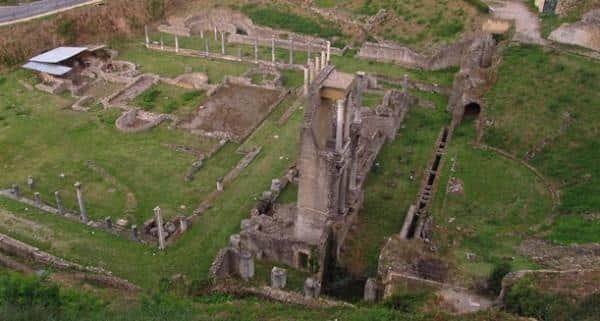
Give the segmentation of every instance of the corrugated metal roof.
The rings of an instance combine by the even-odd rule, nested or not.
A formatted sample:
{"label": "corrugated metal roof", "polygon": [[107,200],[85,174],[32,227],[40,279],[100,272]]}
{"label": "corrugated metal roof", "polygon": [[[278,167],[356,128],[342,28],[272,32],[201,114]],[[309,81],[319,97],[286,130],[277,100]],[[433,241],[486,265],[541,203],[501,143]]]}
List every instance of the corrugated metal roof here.
{"label": "corrugated metal roof", "polygon": [[72,68],[60,65],[43,63],[33,62],[29,62],[22,66],[22,67],[26,69],[42,72],[56,76],[60,76],[64,75],[69,72]]}
{"label": "corrugated metal roof", "polygon": [[85,47],[59,47],[54,49],[34,57],[29,60],[33,62],[44,63],[58,63],[68,59],[79,54],[88,49]]}

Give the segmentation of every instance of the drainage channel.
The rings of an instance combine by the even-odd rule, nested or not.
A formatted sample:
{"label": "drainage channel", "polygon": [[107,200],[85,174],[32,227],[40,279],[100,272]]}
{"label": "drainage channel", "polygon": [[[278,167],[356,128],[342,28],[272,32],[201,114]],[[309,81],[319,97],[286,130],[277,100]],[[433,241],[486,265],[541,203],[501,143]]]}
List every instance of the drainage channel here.
{"label": "drainage channel", "polygon": [[436,148],[433,156],[430,162],[431,165],[427,171],[420,190],[417,200],[415,209],[416,211],[412,217],[412,218],[405,222],[406,226],[402,229],[407,231],[405,237],[407,239],[420,238],[426,238],[424,231],[426,225],[429,220],[429,208],[435,192],[436,183],[439,179],[439,174],[442,167],[442,163],[450,137],[450,131],[448,127],[443,127],[441,130],[436,143]]}

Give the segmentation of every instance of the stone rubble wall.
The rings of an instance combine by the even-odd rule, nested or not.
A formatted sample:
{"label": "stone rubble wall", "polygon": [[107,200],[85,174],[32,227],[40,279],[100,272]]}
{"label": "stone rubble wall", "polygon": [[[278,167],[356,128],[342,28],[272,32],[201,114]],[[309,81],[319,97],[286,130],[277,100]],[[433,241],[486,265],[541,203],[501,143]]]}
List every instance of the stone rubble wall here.
{"label": "stone rubble wall", "polygon": [[549,39],[557,42],[580,46],[600,52],[600,8],[598,9],[592,10],[585,14],[581,21],[571,24],[563,24],[557,29],[551,32]]}
{"label": "stone rubble wall", "polygon": [[[128,133],[137,133],[149,130],[157,126],[165,120],[169,118],[169,116],[165,114],[156,114],[152,113],[144,112],[138,109],[131,109],[126,111],[115,121],[115,125],[117,129],[123,132]],[[151,117],[143,117],[144,114],[151,114]],[[146,118],[150,120],[144,120],[143,118]]]}

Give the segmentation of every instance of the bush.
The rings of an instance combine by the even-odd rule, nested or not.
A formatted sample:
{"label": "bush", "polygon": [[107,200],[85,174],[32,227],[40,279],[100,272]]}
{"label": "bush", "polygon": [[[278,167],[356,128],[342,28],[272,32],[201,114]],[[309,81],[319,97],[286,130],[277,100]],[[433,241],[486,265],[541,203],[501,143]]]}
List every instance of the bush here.
{"label": "bush", "polygon": [[512,268],[510,264],[506,262],[502,262],[502,263],[495,265],[488,279],[488,286],[490,290],[495,294],[499,294],[501,290],[502,285],[502,281],[505,275],[506,275],[510,272]]}
{"label": "bush", "polygon": [[401,291],[394,294],[384,301],[384,306],[391,309],[399,311],[408,313],[412,312],[416,312],[418,308],[420,308],[431,295],[431,291],[421,291],[412,293]]}
{"label": "bush", "polygon": [[523,278],[510,289],[505,300],[507,310],[525,317],[533,317],[539,320],[546,321],[565,321],[578,320],[572,318],[574,307],[563,297],[552,295],[542,294],[539,290],[535,288],[531,280],[527,278]]}

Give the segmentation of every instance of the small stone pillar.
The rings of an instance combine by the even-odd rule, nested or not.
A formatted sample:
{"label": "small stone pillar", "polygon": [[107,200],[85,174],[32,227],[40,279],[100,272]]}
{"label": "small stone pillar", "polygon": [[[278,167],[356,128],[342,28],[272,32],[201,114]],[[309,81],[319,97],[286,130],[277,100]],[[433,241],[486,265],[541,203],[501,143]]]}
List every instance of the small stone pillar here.
{"label": "small stone pillar", "polygon": [[274,192],[280,192],[282,188],[282,184],[280,180],[281,179],[273,179],[272,182],[270,190]]}
{"label": "small stone pillar", "polygon": [[138,230],[137,225],[131,225],[131,231],[133,239],[137,240],[138,238]]}
{"label": "small stone pillar", "polygon": [[304,67],[303,69],[304,73],[304,95],[308,95],[310,83],[310,78],[309,69],[308,67]]}
{"label": "small stone pillar", "polygon": [[362,107],[363,97],[363,92],[364,82],[366,74],[362,71],[357,71],[359,72],[356,72],[357,77],[356,92],[355,98],[356,108],[357,106],[356,111],[354,117],[354,122],[357,123],[361,122],[360,108]]}
{"label": "small stone pillar", "polygon": [[321,65],[322,63],[321,69],[324,69],[327,65],[328,62],[326,60],[326,54],[323,50],[321,53]]}
{"label": "small stone pillar", "polygon": [[161,50],[165,51],[163,50],[165,50],[164,44],[163,37],[161,34],[160,41],[160,46]]}
{"label": "small stone pillar", "polygon": [[55,196],[56,206],[59,214],[63,215],[65,214],[65,210],[63,204],[62,199],[59,192],[57,191],[56,190],[54,194]]}
{"label": "small stone pillar", "polygon": [[147,25],[144,26],[145,32],[145,46],[148,47],[150,43],[149,34]]}
{"label": "small stone pillar", "polygon": [[254,263],[253,258],[251,253],[247,251],[242,251],[240,254],[239,267],[239,271],[240,275],[244,280],[248,280],[254,277],[255,270],[254,267]]}
{"label": "small stone pillar", "polygon": [[27,184],[29,189],[33,189],[34,187],[34,180],[32,176],[28,176],[27,179]]}
{"label": "small stone pillar", "polygon": [[294,60],[294,43],[293,39],[290,39],[289,54],[289,64],[292,65]]}
{"label": "small stone pillar", "polygon": [[311,41],[308,41],[307,46],[308,46],[307,53],[307,60],[310,65],[312,63],[311,59],[312,43]]}
{"label": "small stone pillar", "polygon": [[179,45],[178,36],[176,35],[174,36],[175,44],[175,52],[178,53],[179,51]]}
{"label": "small stone pillar", "polygon": [[314,64],[313,65],[312,61],[309,61],[308,67],[309,71],[309,76],[311,84],[313,81],[314,83],[315,77],[316,79],[316,74]]}
{"label": "small stone pillar", "polygon": [[20,190],[18,185],[16,184],[12,184],[11,189],[11,193],[14,197],[19,198],[20,198]]}
{"label": "small stone pillar", "polygon": [[35,192],[34,195],[34,201],[37,206],[41,206],[42,204],[41,196],[39,192]]}
{"label": "small stone pillar", "polygon": [[337,102],[337,106],[336,129],[336,150],[338,153],[342,151],[343,144],[343,140],[344,118],[345,104],[344,100],[338,100]]}
{"label": "small stone pillar", "polygon": [[239,234],[235,234],[231,235],[229,240],[230,244],[231,247],[239,251],[240,249],[241,251],[241,238]]}
{"label": "small stone pillar", "polygon": [[203,39],[204,39],[204,30],[200,30],[200,38]]}
{"label": "small stone pillar", "polygon": [[256,38],[254,44],[254,51],[255,61],[257,64],[259,59],[258,54],[258,38]]}
{"label": "small stone pillar", "polygon": [[274,65],[275,61],[275,36],[272,36],[272,62]]}
{"label": "small stone pillar", "polygon": [[113,226],[112,219],[110,216],[106,216],[108,217],[105,217],[105,224],[107,229],[112,229]]}
{"label": "small stone pillar", "polygon": [[217,41],[218,39],[218,35],[216,25],[214,28],[214,40]]}
{"label": "small stone pillar", "polygon": [[206,57],[209,57],[209,46],[208,39],[205,39],[205,53]]}
{"label": "small stone pillar", "polygon": [[225,44],[224,33],[225,32],[221,31],[221,54],[224,55],[225,55]]}
{"label": "small stone pillar", "polygon": [[242,53],[241,48],[238,48],[238,59],[241,63],[242,59]]}
{"label": "small stone pillar", "polygon": [[273,267],[271,271],[271,285],[272,287],[277,289],[281,289],[285,288],[287,280],[287,271],[284,269],[277,267]]}
{"label": "small stone pillar", "polygon": [[326,64],[329,64],[330,60],[331,48],[331,42],[329,41],[327,41],[327,45],[326,60]]}
{"label": "small stone pillar", "polygon": [[216,182],[216,187],[217,191],[221,192],[222,191],[224,190],[223,180],[222,178],[218,178]]}
{"label": "small stone pillar", "polygon": [[378,286],[376,280],[373,278],[368,278],[365,284],[364,291],[364,295],[363,299],[367,302],[372,303],[376,302],[377,298],[377,294]]}
{"label": "small stone pillar", "polygon": [[164,228],[162,220],[160,209],[161,210],[158,206],[154,208],[155,220],[157,227],[158,234],[159,250],[164,250],[165,248],[165,235]]}
{"label": "small stone pillar", "polygon": [[409,84],[408,83],[408,74],[404,74],[402,85],[402,89],[403,93],[407,93],[408,91]]}
{"label": "small stone pillar", "polygon": [[80,182],[76,182],[74,185],[76,189],[76,193],[79,206],[80,210],[80,215],[81,221],[85,224],[89,223],[88,222],[88,217],[86,209],[82,192],[82,185]]}
{"label": "small stone pillar", "polygon": [[185,232],[187,229],[189,225],[188,221],[186,217],[181,217],[179,221],[180,225],[180,230],[181,232]]}
{"label": "small stone pillar", "polygon": [[321,68],[320,57],[317,55],[315,58],[315,78],[320,72]]}
{"label": "small stone pillar", "polygon": [[314,299],[318,298],[320,294],[321,286],[320,282],[310,277],[305,280],[304,285],[304,292],[305,298],[310,299]]}

